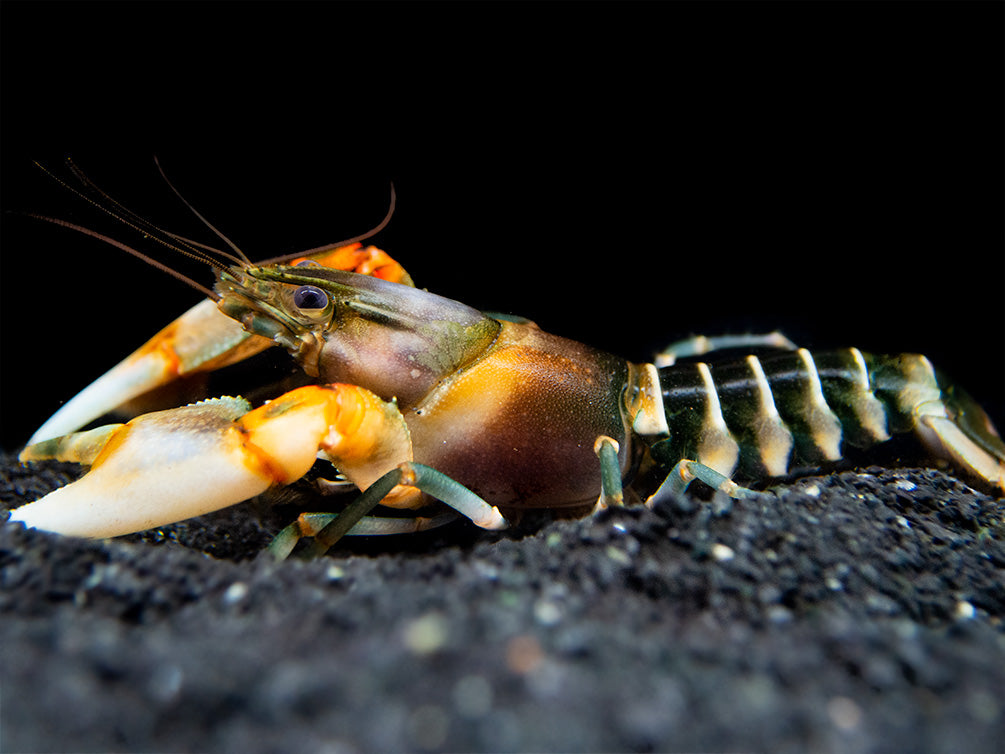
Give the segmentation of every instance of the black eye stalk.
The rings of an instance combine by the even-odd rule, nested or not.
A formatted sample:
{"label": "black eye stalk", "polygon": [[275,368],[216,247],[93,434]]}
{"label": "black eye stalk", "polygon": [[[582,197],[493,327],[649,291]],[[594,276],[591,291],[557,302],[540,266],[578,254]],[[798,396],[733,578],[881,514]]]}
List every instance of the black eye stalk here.
{"label": "black eye stalk", "polygon": [[328,305],[329,299],[327,293],[318,287],[310,285],[302,285],[294,292],[293,299],[296,306],[300,309],[309,312],[316,312],[324,309]]}

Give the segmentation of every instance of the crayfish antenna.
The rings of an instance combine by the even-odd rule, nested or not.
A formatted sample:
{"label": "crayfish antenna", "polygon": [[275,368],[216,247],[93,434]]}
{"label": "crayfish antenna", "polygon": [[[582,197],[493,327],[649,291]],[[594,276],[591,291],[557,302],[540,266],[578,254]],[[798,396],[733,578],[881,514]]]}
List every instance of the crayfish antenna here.
{"label": "crayfish antenna", "polygon": [[257,263],[259,266],[281,264],[300,257],[321,254],[345,246],[366,240],[377,234],[387,226],[395,210],[396,204],[396,194],[393,183],[391,182],[389,206],[384,218],[373,228],[366,232],[354,237],[307,250],[270,258]]}
{"label": "crayfish antenna", "polygon": [[[210,298],[215,300],[220,298],[215,292],[191,279],[182,273],[126,244],[87,228],[64,220],[34,213],[27,213],[27,216],[73,230],[84,235],[94,238],[115,247],[132,255],[175,278]],[[211,262],[200,257],[196,257],[210,264],[224,268],[225,266],[215,261]],[[177,248],[179,252],[192,256]]]}
{"label": "crayfish antenna", "polygon": [[[179,200],[211,231],[236,253],[237,257],[233,259],[247,265],[253,264],[236,244],[205,218],[180,192],[168,178],[157,157],[155,155],[154,162],[162,178]],[[167,234],[176,239],[188,243],[195,243],[174,234]],[[212,247],[202,247],[208,249]]]}

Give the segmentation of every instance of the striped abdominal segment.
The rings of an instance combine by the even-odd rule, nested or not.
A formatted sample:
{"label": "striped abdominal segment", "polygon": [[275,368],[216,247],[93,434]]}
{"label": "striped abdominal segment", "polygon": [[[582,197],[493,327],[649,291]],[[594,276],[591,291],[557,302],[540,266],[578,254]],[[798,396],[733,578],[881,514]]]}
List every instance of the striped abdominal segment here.
{"label": "striped abdominal segment", "polygon": [[660,370],[660,380],[670,436],[652,445],[653,457],[668,467],[682,459],[695,460],[725,475],[754,480],[788,475],[792,470],[840,461],[849,446],[866,448],[889,439],[891,431],[913,431],[922,415],[944,412],[939,384],[928,360],[918,355],[869,356],[853,348],[811,355],[805,348],[715,365],[703,363],[680,364]]}

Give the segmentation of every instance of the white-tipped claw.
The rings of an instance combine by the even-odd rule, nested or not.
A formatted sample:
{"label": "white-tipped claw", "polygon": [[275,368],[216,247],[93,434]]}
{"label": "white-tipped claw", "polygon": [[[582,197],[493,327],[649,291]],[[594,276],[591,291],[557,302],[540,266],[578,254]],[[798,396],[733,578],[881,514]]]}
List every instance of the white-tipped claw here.
{"label": "white-tipped claw", "polygon": [[28,444],[37,443],[67,434],[118,408],[130,400],[156,388],[164,386],[183,375],[214,369],[244,359],[269,347],[271,343],[265,339],[250,335],[242,329],[241,325],[220,312],[213,301],[207,299],[197,304],[161,331],[143,346],[96,380],[65,404],[34,433]]}
{"label": "white-tipped claw", "polygon": [[100,377],[66,403],[41,426],[29,440],[29,444],[35,444],[73,432],[93,420],[113,410],[126,401],[167,382],[174,375],[168,372],[159,352],[151,352],[127,359]]}
{"label": "white-tipped claw", "polygon": [[233,420],[248,410],[246,402],[231,400],[216,401],[145,415],[108,433],[100,449],[94,452],[94,465],[84,477],[12,512],[11,519],[31,527],[73,536],[108,537],[156,527],[217,510],[249,498],[267,489],[273,480],[245,461]]}

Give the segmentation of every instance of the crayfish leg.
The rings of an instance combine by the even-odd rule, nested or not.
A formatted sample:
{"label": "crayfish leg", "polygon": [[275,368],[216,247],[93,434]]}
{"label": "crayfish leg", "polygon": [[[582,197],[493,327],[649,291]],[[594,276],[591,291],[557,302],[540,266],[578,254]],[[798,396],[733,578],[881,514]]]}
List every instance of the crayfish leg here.
{"label": "crayfish leg", "polygon": [[620,448],[619,443],[611,437],[605,435],[601,435],[596,438],[594,445],[594,450],[600,462],[601,472],[601,492],[594,510],[598,511],[610,507],[620,507],[624,505],[624,496],[621,475],[621,467],[618,455]]}
{"label": "crayfish leg", "polygon": [[[459,514],[448,512],[430,517],[417,516],[395,518],[375,516],[364,516],[347,531],[344,536],[384,536],[409,534],[432,530],[459,520]],[[271,557],[278,561],[288,558],[299,541],[304,538],[314,537],[338,518],[340,514],[330,513],[304,513],[299,516],[297,520],[280,531],[265,550]],[[315,557],[323,553],[318,546],[313,546],[301,552],[301,556],[305,558]]]}
{"label": "crayfish leg", "polygon": [[658,368],[672,366],[678,359],[701,355],[720,350],[743,348],[748,349],[763,349],[796,350],[797,346],[778,330],[771,333],[711,336],[696,335],[686,339],[672,343],[655,356],[654,363]]}
{"label": "crayfish leg", "polygon": [[429,518],[391,519],[365,516],[375,507],[386,500],[393,490],[413,488],[438,499],[482,528],[496,530],[507,528],[508,524],[497,507],[491,505],[465,487],[441,472],[426,465],[408,462],[388,472],[370,486],[340,514],[306,514],[280,532],[268,547],[269,553],[279,561],[288,557],[301,538],[313,536],[313,540],[300,554],[308,558],[321,556],[344,536],[393,534],[415,532],[437,527],[456,519],[454,514]]}
{"label": "crayfish leg", "polygon": [[651,507],[660,500],[672,496],[679,496],[684,494],[692,482],[697,479],[712,488],[720,491],[734,499],[740,499],[756,497],[758,493],[735,483],[730,478],[718,471],[702,463],[687,459],[681,459],[671,470],[657,490],[646,501],[646,506]]}

